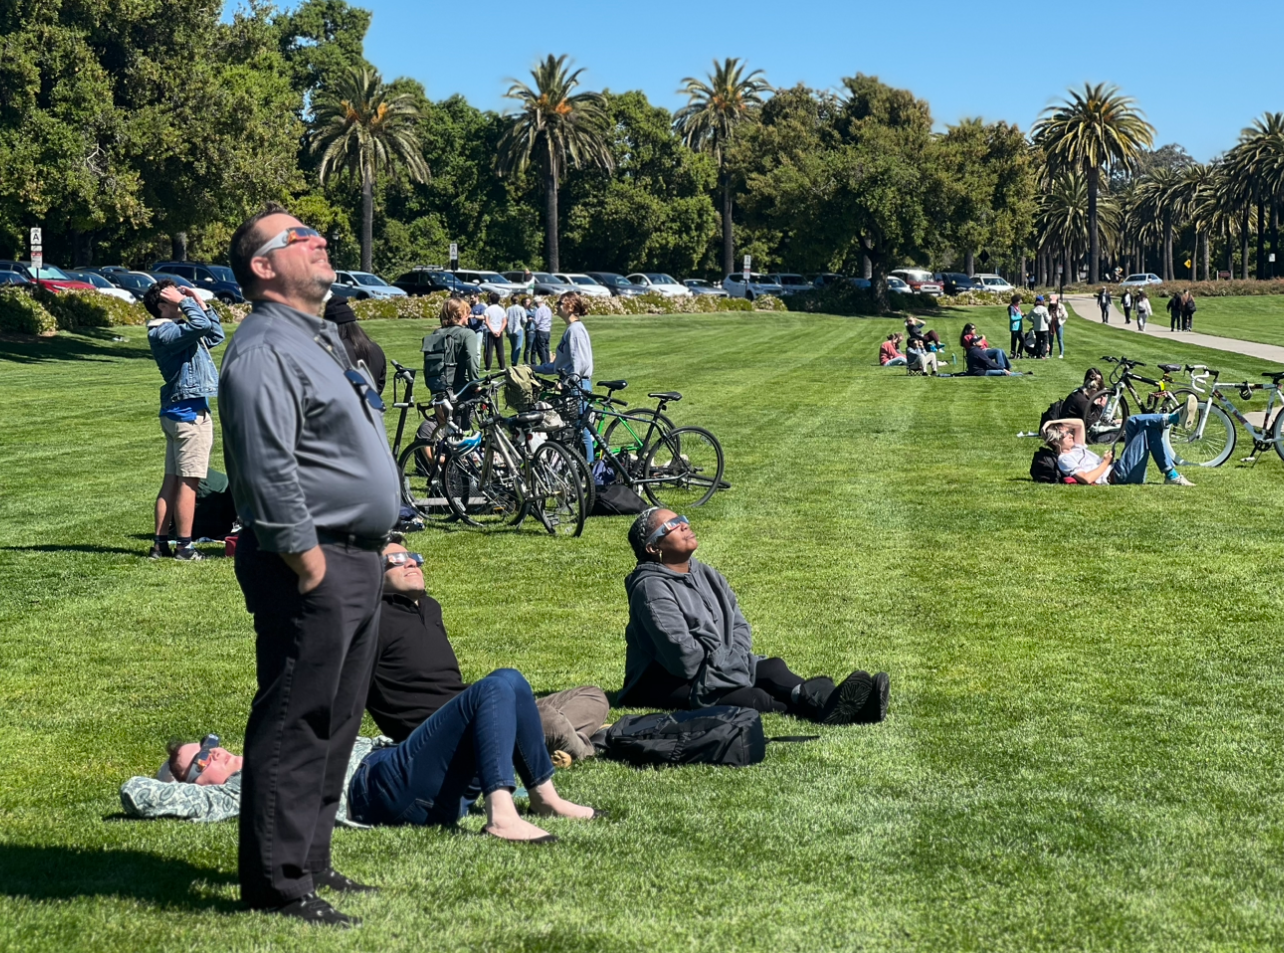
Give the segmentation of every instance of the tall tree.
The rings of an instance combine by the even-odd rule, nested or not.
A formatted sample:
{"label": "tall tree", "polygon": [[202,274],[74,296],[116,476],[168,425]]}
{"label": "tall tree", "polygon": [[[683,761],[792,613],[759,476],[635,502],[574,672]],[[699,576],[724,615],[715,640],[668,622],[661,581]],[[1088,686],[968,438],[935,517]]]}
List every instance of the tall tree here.
{"label": "tall tree", "polygon": [[751,119],[763,103],[763,94],[772,90],[759,69],[745,74],[745,67],[738,58],[727,58],[720,65],[715,59],[713,72],[704,80],[693,77],[685,77],[678,92],[687,95],[689,103],[675,114],[674,125],[690,148],[711,154],[718,168],[722,194],[723,275],[734,272],[733,195],[732,180],[725,163],[726,149],[740,126]]}
{"label": "tall tree", "polygon": [[319,94],[314,104],[314,127],[311,150],[323,154],[317,174],[324,185],[337,176],[360,181],[362,198],[361,268],[368,271],[372,268],[374,185],[379,172],[385,170],[395,176],[399,166],[404,165],[412,181],[424,181],[430,175],[415,132],[421,112],[410,94],[391,94],[384,85],[379,72],[366,68],[353,68],[346,72],[328,89]]}
{"label": "tall tree", "polygon": [[1071,90],[1065,103],[1045,109],[1033,130],[1034,138],[1046,154],[1051,175],[1077,168],[1085,174],[1088,194],[1089,258],[1089,281],[1095,284],[1099,279],[1100,249],[1098,213],[1098,197],[1101,173],[1121,166],[1127,168],[1135,166],[1141,152],[1153,144],[1154,128],[1137,108],[1132,98],[1122,95],[1116,87],[1105,84],[1085,84],[1081,91]]}
{"label": "tall tree", "polygon": [[546,265],[552,271],[560,270],[558,189],[560,180],[568,166],[596,165],[608,170],[613,169],[606,105],[602,93],[587,91],[576,93],[582,68],[569,72],[565,53],[558,58],[551,54],[532,71],[534,88],[514,79],[504,97],[518,101],[520,108],[509,117],[510,125],[500,143],[498,165],[501,174],[524,171],[534,158],[542,171],[546,201]]}
{"label": "tall tree", "polygon": [[1269,271],[1265,249],[1265,243],[1268,224],[1272,231],[1272,249],[1279,259],[1279,205],[1284,196],[1284,112],[1267,112],[1241,131],[1238,143],[1231,151],[1228,157],[1232,172],[1240,181],[1242,189],[1249,193],[1256,208],[1257,242],[1257,256],[1256,274],[1259,280],[1266,277]]}

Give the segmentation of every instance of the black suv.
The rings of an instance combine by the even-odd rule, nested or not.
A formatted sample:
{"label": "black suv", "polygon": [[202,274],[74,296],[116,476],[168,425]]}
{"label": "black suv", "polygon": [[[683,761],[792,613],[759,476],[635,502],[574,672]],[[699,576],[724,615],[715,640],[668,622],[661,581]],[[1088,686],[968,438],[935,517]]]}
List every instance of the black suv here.
{"label": "black suv", "polygon": [[217,299],[227,304],[238,304],[244,301],[242,290],[230,268],[219,265],[194,262],[162,261],[153,264],[150,271],[160,274],[169,274],[184,278],[191,282],[197,287],[213,292]]}
{"label": "black suv", "polygon": [[416,268],[402,275],[390,284],[403,290],[410,296],[427,295],[442,291],[464,295],[474,294],[478,292],[477,286],[459,279],[451,272],[437,268]]}
{"label": "black suv", "polygon": [[616,273],[592,272],[584,272],[591,278],[609,289],[613,297],[637,297],[646,293],[648,289],[635,285],[626,278]]}
{"label": "black suv", "polygon": [[951,296],[970,291],[985,291],[984,285],[975,279],[963,273],[952,273],[946,272],[933,276],[942,284],[944,293]]}

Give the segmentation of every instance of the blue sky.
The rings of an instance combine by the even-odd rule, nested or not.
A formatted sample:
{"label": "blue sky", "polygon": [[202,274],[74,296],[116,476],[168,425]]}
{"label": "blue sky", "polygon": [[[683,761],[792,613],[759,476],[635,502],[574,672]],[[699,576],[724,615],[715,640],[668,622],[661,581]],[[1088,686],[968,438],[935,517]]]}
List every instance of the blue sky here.
{"label": "blue sky", "polygon": [[765,3],[758,0],[709,5],[660,0],[626,4],[566,0],[553,4],[494,0],[480,5],[399,0],[355,0],[374,14],[366,45],[367,57],[389,78],[406,74],[420,80],[433,100],[459,92],[478,108],[504,110],[507,77],[529,80],[529,70],[543,55],[569,53],[589,89],[643,90],[652,102],[674,110],[683,102],[675,92],[683,76],[707,74],[715,57],[738,56],[764,71],[771,84],[835,88],[841,77],[863,71],[928,100],[939,126],[970,115],[1015,122],[1027,130],[1041,109],[1085,81],[1115,83],[1135,98],[1157,129],[1157,145],[1177,141],[1202,162],[1233,145],[1241,128],[1266,110],[1284,110],[1284,71],[1278,46],[1284,31],[1284,4],[1281,0],[1100,2],[947,4],[935,0],[879,4],[825,0]]}

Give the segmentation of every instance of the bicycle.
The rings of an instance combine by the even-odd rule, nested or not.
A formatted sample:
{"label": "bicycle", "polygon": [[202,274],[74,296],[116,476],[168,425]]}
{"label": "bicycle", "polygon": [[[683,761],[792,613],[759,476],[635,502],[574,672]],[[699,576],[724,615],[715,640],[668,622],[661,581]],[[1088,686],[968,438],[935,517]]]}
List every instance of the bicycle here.
{"label": "bicycle", "polygon": [[[1179,393],[1194,394],[1200,401],[1200,414],[1188,438],[1189,446],[1206,461],[1198,465],[1211,467],[1220,465],[1230,458],[1235,448],[1237,433],[1231,418],[1237,419],[1254,441],[1253,453],[1245,460],[1254,461],[1257,454],[1272,446],[1284,461],[1284,395],[1280,389],[1284,372],[1264,372],[1262,376],[1271,379],[1269,384],[1247,382],[1222,383],[1218,380],[1220,372],[1202,365],[1190,365],[1186,368],[1191,374],[1191,389]],[[1258,429],[1234,404],[1224,392],[1237,391],[1243,401],[1251,400],[1255,391],[1268,390],[1269,395],[1262,427]],[[1175,450],[1181,445],[1183,455],[1190,451],[1175,438],[1173,444]]]}
{"label": "bicycle", "polygon": [[427,420],[434,405],[417,403],[413,399],[417,371],[403,366],[390,357],[389,361],[394,368],[392,406],[400,411],[392,447],[392,453],[399,469],[402,500],[422,517],[439,517],[455,518],[448,504],[436,460],[436,443],[430,438],[415,438],[403,452],[401,446],[410,409],[415,408]]}
{"label": "bicycle", "polygon": [[[1178,409],[1179,403],[1170,387],[1174,382],[1171,375],[1182,369],[1182,365],[1168,363],[1156,365],[1163,372],[1159,381],[1133,372],[1133,368],[1147,366],[1144,362],[1118,357],[1103,356],[1101,361],[1115,365],[1109,377],[1109,385],[1091,394],[1088,399],[1089,412],[1085,422],[1086,432],[1093,443],[1117,442],[1123,438],[1127,419],[1132,413],[1129,401],[1144,413],[1172,413]],[[1143,398],[1133,386],[1134,381],[1155,388]]]}

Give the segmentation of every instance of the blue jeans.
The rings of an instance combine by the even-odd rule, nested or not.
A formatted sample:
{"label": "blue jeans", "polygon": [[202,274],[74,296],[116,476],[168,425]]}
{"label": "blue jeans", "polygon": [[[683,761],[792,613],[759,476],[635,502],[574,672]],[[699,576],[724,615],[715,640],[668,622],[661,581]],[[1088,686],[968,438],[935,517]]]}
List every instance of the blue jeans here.
{"label": "blue jeans", "polygon": [[356,771],[349,786],[349,811],[353,820],[366,824],[453,825],[480,793],[488,795],[499,789],[515,790],[514,766],[528,789],[548,781],[555,773],[545,746],[544,733],[531,689],[525,678],[515,669],[499,669],[473,684],[432,715],[401,744],[371,752]]}
{"label": "blue jeans", "polygon": [[524,330],[518,329],[516,333],[509,331],[507,336],[510,344],[511,352],[511,357],[510,364],[516,366],[521,360],[525,337]]}
{"label": "blue jeans", "polygon": [[1155,461],[1166,477],[1176,466],[1166,435],[1170,422],[1168,414],[1143,414],[1130,416],[1125,423],[1125,445],[1110,474],[1110,483],[1115,484],[1140,484],[1145,482],[1149,456],[1153,456]]}
{"label": "blue jeans", "polygon": [[1055,335],[1057,344],[1058,344],[1060,356],[1064,358],[1063,328],[1060,324],[1055,327]]}
{"label": "blue jeans", "polygon": [[989,348],[984,352],[988,358],[995,362],[1004,370],[1009,370],[1011,365],[1007,355],[1002,349],[996,348]]}
{"label": "blue jeans", "polygon": [[[585,449],[587,462],[591,465],[594,459],[594,442],[591,430],[587,426],[582,429],[582,437]],[[586,393],[592,391],[592,382],[589,380],[581,380],[580,385],[581,389]],[[587,412],[588,406],[588,401],[581,401],[581,412],[582,416]]]}

